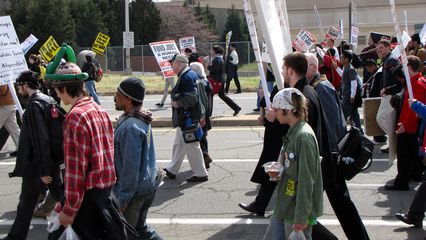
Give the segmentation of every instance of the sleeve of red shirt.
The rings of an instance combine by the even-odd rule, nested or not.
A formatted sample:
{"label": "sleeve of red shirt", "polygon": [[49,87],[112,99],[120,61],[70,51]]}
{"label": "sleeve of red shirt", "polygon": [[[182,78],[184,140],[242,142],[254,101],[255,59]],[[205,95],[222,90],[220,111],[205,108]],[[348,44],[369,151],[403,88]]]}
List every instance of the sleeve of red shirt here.
{"label": "sleeve of red shirt", "polygon": [[62,208],[62,212],[71,217],[75,216],[80,207],[84,197],[85,190],[86,174],[88,170],[88,166],[91,146],[90,145],[90,136],[88,136],[88,132],[82,124],[78,121],[77,117],[69,116],[64,133],[64,147],[65,165],[66,165],[64,181],[65,191],[65,203]]}

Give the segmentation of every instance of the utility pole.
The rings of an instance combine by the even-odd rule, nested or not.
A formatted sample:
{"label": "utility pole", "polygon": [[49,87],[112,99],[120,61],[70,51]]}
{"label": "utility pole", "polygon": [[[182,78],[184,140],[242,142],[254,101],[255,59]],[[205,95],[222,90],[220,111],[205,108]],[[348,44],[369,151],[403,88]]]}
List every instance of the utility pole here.
{"label": "utility pole", "polygon": [[[124,71],[126,75],[130,75],[132,74],[132,70],[130,64],[130,48],[127,47],[125,52],[126,66]],[[129,26],[129,0],[125,0],[125,32],[129,32],[130,31]],[[124,37],[123,39],[123,46],[124,44]]]}

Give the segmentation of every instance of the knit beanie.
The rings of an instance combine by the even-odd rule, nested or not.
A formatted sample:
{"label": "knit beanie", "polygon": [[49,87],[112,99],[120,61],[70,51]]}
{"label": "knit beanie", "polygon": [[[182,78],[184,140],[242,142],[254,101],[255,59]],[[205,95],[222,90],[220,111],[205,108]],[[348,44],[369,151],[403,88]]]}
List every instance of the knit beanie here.
{"label": "knit beanie", "polygon": [[144,82],[140,79],[135,77],[131,77],[124,80],[120,83],[117,89],[124,95],[130,98],[135,101],[139,102],[143,102],[143,101],[145,94],[145,87]]}

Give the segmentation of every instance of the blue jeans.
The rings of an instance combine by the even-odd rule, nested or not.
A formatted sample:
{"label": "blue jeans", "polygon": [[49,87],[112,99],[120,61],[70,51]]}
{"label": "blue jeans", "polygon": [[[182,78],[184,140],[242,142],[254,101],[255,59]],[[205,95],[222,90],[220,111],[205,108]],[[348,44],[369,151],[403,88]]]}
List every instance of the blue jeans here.
{"label": "blue jeans", "polygon": [[127,221],[131,225],[135,228],[139,235],[140,239],[159,240],[163,239],[157,234],[155,230],[146,224],[146,220],[148,211],[154,199],[156,191],[154,192],[134,197],[129,203],[126,209],[123,214]]}
{"label": "blue jeans", "polygon": [[95,81],[93,80],[87,80],[89,81],[85,81],[85,86],[86,90],[97,104],[100,105],[101,105],[96,92],[95,87]]}

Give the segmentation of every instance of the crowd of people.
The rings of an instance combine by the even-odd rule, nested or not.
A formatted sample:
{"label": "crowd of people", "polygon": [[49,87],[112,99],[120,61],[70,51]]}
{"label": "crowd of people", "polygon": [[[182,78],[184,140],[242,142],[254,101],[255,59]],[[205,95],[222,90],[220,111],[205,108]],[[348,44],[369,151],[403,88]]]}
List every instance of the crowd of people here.
{"label": "crowd of people", "polygon": [[[209,180],[208,171],[211,161],[207,139],[213,107],[213,80],[222,85],[216,94],[238,115],[242,108],[227,96],[231,79],[235,81],[238,94],[242,91],[238,77],[238,57],[235,46],[231,44],[229,56],[224,60],[224,49],[218,46],[212,48],[210,62],[205,66],[201,58],[190,50],[174,55],[169,62],[177,78],[166,79],[163,99],[156,105],[163,108],[170,84],[171,90],[172,123],[176,131],[170,163],[163,169],[157,169],[154,138],[151,125],[153,114],[143,107],[146,89],[142,79],[132,77],[121,81],[114,96],[115,109],[123,112],[114,129],[108,115],[100,105],[94,86],[94,68],[93,57],[88,55],[82,69],[74,63],[61,61],[53,73],[44,71],[38,56],[30,56],[31,71],[22,72],[15,82],[18,92],[26,99],[25,110],[21,120],[17,121],[15,113],[16,108],[7,86],[0,86],[0,124],[10,133],[17,148],[16,167],[9,177],[22,177],[23,181],[15,220],[5,240],[26,239],[32,216],[40,209],[39,202],[54,202],[44,209],[41,216],[47,217],[53,209],[62,227],[50,234],[49,239],[58,239],[67,226],[71,226],[82,239],[117,239],[117,232],[112,233],[117,223],[128,224],[127,233],[134,232],[142,239],[162,239],[158,233],[145,222],[162,178],[176,179],[186,154],[192,173],[186,182],[204,182]],[[318,219],[323,213],[323,192],[325,192],[347,238],[361,240],[370,238],[355,205],[351,199],[345,178],[339,171],[339,143],[347,132],[348,124],[363,131],[359,113],[363,98],[380,98],[380,107],[373,117],[386,135],[374,136],[374,142],[384,143],[387,139],[390,163],[396,158],[398,173],[393,183],[383,186],[386,191],[407,191],[411,180],[422,181],[408,213],[398,213],[396,217],[406,223],[421,228],[424,216],[426,191],[424,170],[426,143],[425,127],[426,123],[426,86],[425,71],[426,49],[420,44],[419,35],[413,35],[406,51],[408,56],[408,71],[414,99],[409,99],[409,92],[400,59],[392,57],[392,44],[385,36],[378,39],[370,38],[370,45],[358,55],[353,52],[350,45],[344,42],[337,48],[333,39],[328,39],[325,52],[320,45],[311,53],[294,52],[285,56],[282,71],[285,88],[280,90],[275,86],[273,72],[267,67],[271,106],[267,107],[264,97],[258,99],[259,121],[265,128],[263,148],[251,181],[261,185],[253,202],[238,204],[246,211],[263,217],[275,190],[274,210],[264,239],[287,239],[292,232],[303,232],[306,239],[338,239],[335,235],[323,226]],[[115,202],[120,218],[117,222],[106,220]],[[265,171],[262,165],[271,160],[275,161],[278,170]],[[72,106],[67,113],[60,106],[60,102]],[[56,77],[64,74],[75,74],[74,78]],[[62,140],[59,149],[53,145],[58,139]]]}

